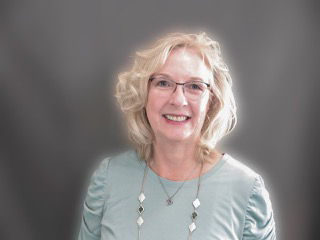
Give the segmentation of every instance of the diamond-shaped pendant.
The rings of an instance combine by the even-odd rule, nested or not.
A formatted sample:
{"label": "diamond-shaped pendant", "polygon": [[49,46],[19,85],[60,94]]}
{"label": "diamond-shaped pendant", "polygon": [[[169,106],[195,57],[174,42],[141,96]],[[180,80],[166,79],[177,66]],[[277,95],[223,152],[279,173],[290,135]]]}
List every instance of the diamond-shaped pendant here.
{"label": "diamond-shaped pendant", "polygon": [[137,223],[140,227],[142,225],[144,221],[141,216],[140,216],[137,221]]}
{"label": "diamond-shaped pendant", "polygon": [[140,202],[141,203],[144,201],[145,197],[143,193],[141,193],[138,198],[138,199]]}
{"label": "diamond-shaped pendant", "polygon": [[193,205],[196,209],[197,208],[200,206],[200,202],[198,198],[194,200]]}
{"label": "diamond-shaped pendant", "polygon": [[192,220],[196,220],[198,216],[198,215],[197,211],[194,211],[191,215]]}
{"label": "diamond-shaped pendant", "polygon": [[193,232],[196,228],[196,226],[194,222],[192,222],[189,226],[190,233],[191,232]]}
{"label": "diamond-shaped pendant", "polygon": [[141,214],[144,212],[144,208],[141,204],[138,209],[138,213]]}

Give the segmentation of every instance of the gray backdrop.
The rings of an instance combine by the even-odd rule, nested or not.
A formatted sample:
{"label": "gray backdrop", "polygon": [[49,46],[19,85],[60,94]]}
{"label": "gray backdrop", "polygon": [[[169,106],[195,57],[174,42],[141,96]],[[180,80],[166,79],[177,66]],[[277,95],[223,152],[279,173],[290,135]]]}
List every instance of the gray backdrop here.
{"label": "gray backdrop", "polygon": [[315,1],[248,1],[185,1],[181,0],[161,1],[135,0],[130,1],[82,0],[44,1],[3,0],[0,4],[0,187],[0,238],[5,240],[72,239],[76,234],[81,215],[82,203],[90,175],[103,156],[113,154],[126,148],[120,115],[116,107],[113,95],[116,76],[130,64],[135,50],[151,39],[166,31],[189,30],[202,30],[219,41],[234,80],[234,90],[238,105],[239,122],[236,130],[220,144],[220,149],[243,161],[262,175],[270,192],[275,214],[279,239],[318,239],[317,218],[319,212],[318,197],[318,129],[319,115],[317,103],[319,86],[318,71],[319,45],[319,8]]}

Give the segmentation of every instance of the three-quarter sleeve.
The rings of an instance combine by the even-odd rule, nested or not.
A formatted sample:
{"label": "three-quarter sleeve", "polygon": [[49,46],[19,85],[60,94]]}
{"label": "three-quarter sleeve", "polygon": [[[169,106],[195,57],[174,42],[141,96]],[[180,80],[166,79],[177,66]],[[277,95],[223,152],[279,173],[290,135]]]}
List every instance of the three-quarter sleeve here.
{"label": "three-quarter sleeve", "polygon": [[105,203],[106,192],[107,176],[107,171],[109,160],[109,158],[103,160],[99,167],[94,173],[91,179],[91,181],[84,204],[84,208],[83,212],[81,225],[78,240],[97,240],[101,238],[101,220],[103,215],[103,211]]}
{"label": "three-quarter sleeve", "polygon": [[276,240],[275,225],[271,203],[268,192],[265,188],[263,180],[259,175],[255,180],[251,194],[248,203],[246,211],[244,231],[243,232],[243,240]]}

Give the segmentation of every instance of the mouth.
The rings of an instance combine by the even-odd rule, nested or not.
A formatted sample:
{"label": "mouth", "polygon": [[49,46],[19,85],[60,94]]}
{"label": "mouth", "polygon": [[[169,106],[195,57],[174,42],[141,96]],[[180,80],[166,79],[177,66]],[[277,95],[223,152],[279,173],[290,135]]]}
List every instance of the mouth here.
{"label": "mouth", "polygon": [[162,115],[167,119],[175,122],[179,122],[188,121],[186,120],[190,119],[190,117],[183,115],[174,115],[164,114],[166,115]]}

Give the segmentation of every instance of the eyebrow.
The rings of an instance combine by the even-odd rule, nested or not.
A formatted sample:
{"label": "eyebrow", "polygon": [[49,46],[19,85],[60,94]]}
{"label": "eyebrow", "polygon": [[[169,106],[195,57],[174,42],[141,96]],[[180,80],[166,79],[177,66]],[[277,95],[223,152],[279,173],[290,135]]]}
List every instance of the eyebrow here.
{"label": "eyebrow", "polygon": [[[160,73],[158,74],[151,75],[150,79],[157,77],[162,77],[160,76],[168,78],[172,80],[173,80],[172,77],[171,78],[168,74]],[[190,81],[196,81],[205,82],[202,78],[198,77],[190,77]]]}
{"label": "eyebrow", "polygon": [[150,76],[150,79],[157,77],[162,77],[160,76],[165,77],[166,77],[170,79],[172,79],[169,75],[165,74],[164,74],[158,73],[160,74],[154,74]]}
{"label": "eyebrow", "polygon": [[191,81],[198,81],[205,82],[202,78],[198,77],[191,77],[191,79],[190,77]]}

